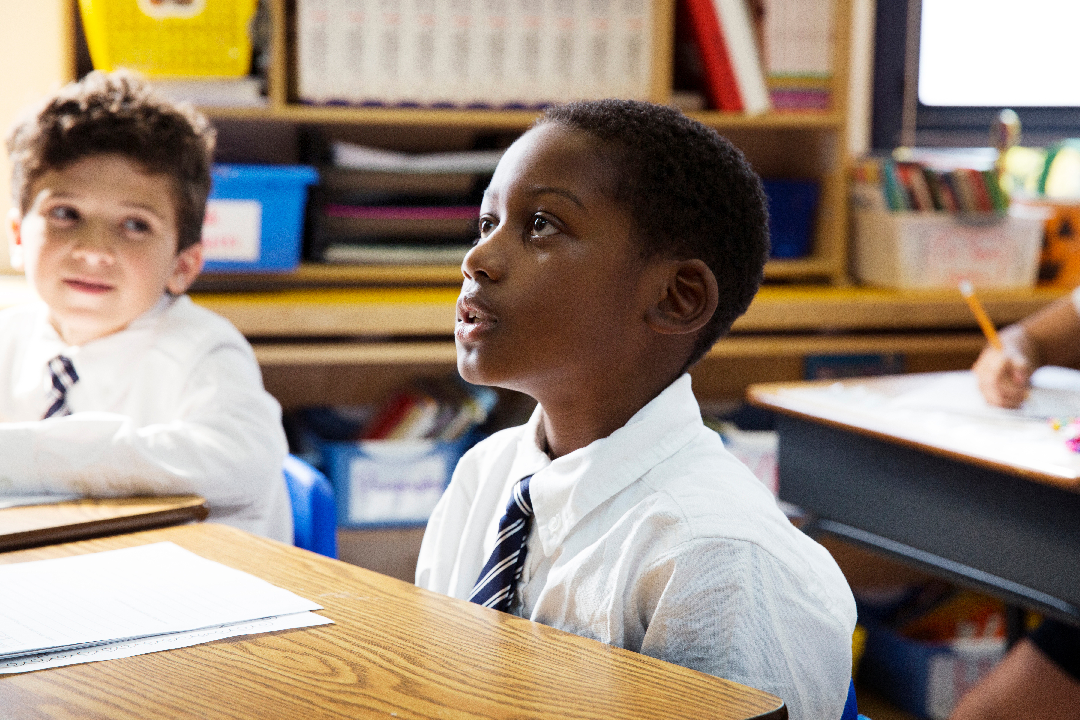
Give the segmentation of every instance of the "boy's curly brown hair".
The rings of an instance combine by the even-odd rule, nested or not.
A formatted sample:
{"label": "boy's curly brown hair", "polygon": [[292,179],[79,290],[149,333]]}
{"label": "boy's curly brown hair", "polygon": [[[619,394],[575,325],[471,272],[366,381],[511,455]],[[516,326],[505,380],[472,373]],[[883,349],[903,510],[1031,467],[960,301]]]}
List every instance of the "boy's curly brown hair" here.
{"label": "boy's curly brown hair", "polygon": [[99,154],[119,154],[140,165],[149,174],[161,174],[170,177],[174,188],[173,197],[177,213],[178,252],[200,241],[206,202],[211,186],[211,169],[216,133],[206,118],[187,104],[176,103],[153,91],[149,85],[134,74],[124,71],[109,72],[93,71],[79,81],[66,85],[13,127],[5,141],[12,166],[12,200],[24,215],[33,201],[31,194],[34,182],[49,170],[59,170],[86,157]]}

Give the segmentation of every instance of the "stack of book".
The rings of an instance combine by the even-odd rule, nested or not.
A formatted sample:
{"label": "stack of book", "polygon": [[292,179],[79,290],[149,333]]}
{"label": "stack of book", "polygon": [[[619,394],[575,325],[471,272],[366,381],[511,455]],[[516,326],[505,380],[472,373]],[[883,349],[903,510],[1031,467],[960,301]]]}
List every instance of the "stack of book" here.
{"label": "stack of book", "polygon": [[492,388],[466,384],[455,376],[418,379],[411,385],[392,394],[380,407],[337,406],[308,408],[301,412],[300,421],[306,430],[325,440],[333,441],[412,440],[431,440],[450,443],[458,441],[485,422],[496,404],[497,395]]}
{"label": "stack of book", "polygon": [[414,154],[388,151],[336,141],[329,144],[329,164],[320,168],[320,184],[313,190],[305,255],[308,260],[331,263],[376,264],[459,264],[475,238],[480,198],[503,150],[489,150]]}
{"label": "stack of book", "polygon": [[298,93],[302,101],[319,104],[402,105],[469,107],[530,107],[577,99],[611,97],[647,99],[654,68],[657,4],[652,0],[503,0],[498,2],[473,0],[296,0]]}
{"label": "stack of book", "polygon": [[771,103],[775,110],[828,110],[831,102],[832,58],[834,46],[834,0],[750,0],[763,3],[764,65]]}
{"label": "stack of book", "polygon": [[873,210],[963,213],[1004,213],[1009,207],[1009,196],[1002,190],[997,173],[992,167],[980,167],[978,162],[963,166],[956,166],[942,162],[942,158],[896,160],[890,157],[870,157],[857,160],[852,167],[853,191],[856,203],[860,207]]}

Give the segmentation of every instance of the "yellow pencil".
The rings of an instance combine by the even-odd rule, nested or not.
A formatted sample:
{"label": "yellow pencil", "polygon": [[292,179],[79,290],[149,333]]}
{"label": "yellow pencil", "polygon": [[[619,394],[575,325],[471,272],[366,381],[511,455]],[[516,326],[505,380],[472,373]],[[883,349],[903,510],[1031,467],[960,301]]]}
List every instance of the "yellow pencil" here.
{"label": "yellow pencil", "polygon": [[1004,349],[994,326],[974,292],[973,284],[970,281],[964,280],[959,285],[960,292],[966,301],[972,312],[975,316],[980,326],[990,345],[999,351]]}

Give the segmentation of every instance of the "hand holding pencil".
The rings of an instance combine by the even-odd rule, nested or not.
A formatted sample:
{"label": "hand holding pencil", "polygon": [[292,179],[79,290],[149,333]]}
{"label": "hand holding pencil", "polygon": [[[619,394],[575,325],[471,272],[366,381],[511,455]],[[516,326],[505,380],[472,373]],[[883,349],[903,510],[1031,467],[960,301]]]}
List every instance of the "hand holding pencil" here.
{"label": "hand holding pencil", "polygon": [[960,285],[960,292],[967,302],[987,339],[988,345],[982,352],[972,368],[977,380],[980,391],[989,404],[1007,408],[1018,408],[1028,396],[1030,377],[1036,367],[1023,352],[1021,343],[1004,343],[974,292],[971,282],[963,281]]}

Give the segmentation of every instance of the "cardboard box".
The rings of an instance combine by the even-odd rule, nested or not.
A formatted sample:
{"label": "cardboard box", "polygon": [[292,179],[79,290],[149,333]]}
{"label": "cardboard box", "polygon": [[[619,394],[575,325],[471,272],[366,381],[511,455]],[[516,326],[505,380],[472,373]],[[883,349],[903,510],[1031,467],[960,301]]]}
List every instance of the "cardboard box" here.
{"label": "cardboard box", "polygon": [[1028,288],[1036,284],[1046,211],[1031,207],[1015,207],[1006,215],[985,214],[961,215],[933,212],[890,212],[856,207],[853,212],[854,233],[853,270],[857,279],[865,284],[901,289],[956,288],[960,281],[969,280],[979,289]]}

